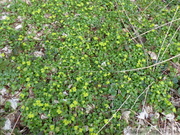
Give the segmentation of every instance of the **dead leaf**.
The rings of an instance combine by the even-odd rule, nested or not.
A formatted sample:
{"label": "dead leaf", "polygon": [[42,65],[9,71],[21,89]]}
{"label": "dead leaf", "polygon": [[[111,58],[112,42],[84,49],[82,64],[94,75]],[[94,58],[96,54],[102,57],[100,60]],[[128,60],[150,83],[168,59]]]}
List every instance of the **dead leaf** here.
{"label": "dead leaf", "polygon": [[101,63],[101,66],[107,66],[106,62],[104,61],[105,62]]}
{"label": "dead leaf", "polygon": [[14,29],[18,30],[22,28],[22,24],[20,24],[14,27],[16,28]]}
{"label": "dead leaf", "polygon": [[167,119],[172,122],[172,121],[176,121],[174,120],[175,116],[173,113],[171,113],[166,115],[165,114],[166,119]]}
{"label": "dead leaf", "polygon": [[46,114],[41,114],[40,117],[42,119],[48,119],[48,116],[44,115]]}
{"label": "dead leaf", "polygon": [[54,100],[53,103],[58,104],[60,102],[58,100]]}
{"label": "dead leaf", "polygon": [[125,32],[129,33],[129,30],[126,28],[121,29]]}
{"label": "dead leaf", "polygon": [[0,105],[4,105],[5,101],[7,101],[2,97],[4,96],[0,95]]}
{"label": "dead leaf", "polygon": [[62,93],[65,95],[70,95],[65,91]]}
{"label": "dead leaf", "polygon": [[3,128],[1,129],[6,130],[12,130],[11,126],[11,122],[7,117],[5,123],[5,124]]}
{"label": "dead leaf", "polygon": [[95,105],[93,104],[91,105],[87,105],[86,110],[87,115],[89,113],[91,113],[89,112],[95,108]]}
{"label": "dead leaf", "polygon": [[2,52],[6,54],[8,54],[12,53],[12,50],[10,46],[6,46],[2,49],[0,49],[0,52]]}
{"label": "dead leaf", "polygon": [[0,20],[4,20],[8,17],[5,15],[4,15],[0,17]]}
{"label": "dead leaf", "polygon": [[56,134],[52,131],[50,131],[48,135],[54,135]]}
{"label": "dead leaf", "polygon": [[24,2],[29,5],[31,5],[31,1],[29,0],[21,0]]}
{"label": "dead leaf", "polygon": [[48,18],[52,15],[50,14],[45,14],[44,17],[46,18]]}
{"label": "dead leaf", "polygon": [[41,51],[35,51],[34,54],[35,57],[40,57],[44,56],[44,53]]}
{"label": "dead leaf", "polygon": [[172,103],[175,107],[180,107],[180,98],[175,98],[177,99],[173,98],[172,99],[171,101]]}
{"label": "dead leaf", "polygon": [[149,54],[151,59],[153,60],[157,60],[158,59],[157,55],[153,52],[151,51],[146,52]]}
{"label": "dead leaf", "polygon": [[140,113],[137,117],[139,119],[146,120],[144,119],[148,118],[148,114],[144,109],[144,111]]}
{"label": "dead leaf", "polygon": [[145,106],[144,109],[148,114],[153,112],[153,110],[152,106]]}
{"label": "dead leaf", "polygon": [[122,119],[124,119],[128,124],[129,118],[131,116],[129,116],[131,112],[129,111],[126,111],[122,112]]}
{"label": "dead leaf", "polygon": [[128,125],[125,129],[124,127],[123,134],[126,135],[132,135],[131,130],[133,129],[129,126]]}
{"label": "dead leaf", "polygon": [[6,89],[7,88],[2,88],[0,91],[1,95],[3,95],[7,94]]}
{"label": "dead leaf", "polygon": [[42,40],[40,38],[36,37],[32,38],[35,40]]}
{"label": "dead leaf", "polygon": [[35,98],[35,96],[32,88],[30,88],[29,91],[29,98]]}
{"label": "dead leaf", "polygon": [[14,98],[7,100],[11,103],[11,107],[15,110],[17,108],[17,104],[19,100],[20,99]]}

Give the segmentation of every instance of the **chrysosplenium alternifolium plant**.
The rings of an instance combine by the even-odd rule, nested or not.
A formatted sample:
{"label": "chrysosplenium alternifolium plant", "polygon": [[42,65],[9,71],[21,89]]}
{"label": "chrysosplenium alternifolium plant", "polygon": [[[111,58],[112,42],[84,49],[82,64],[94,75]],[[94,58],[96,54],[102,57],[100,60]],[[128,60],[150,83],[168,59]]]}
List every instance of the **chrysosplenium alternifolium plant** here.
{"label": "chrysosplenium alternifolium plant", "polygon": [[[174,73],[174,69],[170,69],[170,75],[162,73],[169,67],[168,63],[162,64],[153,70],[153,68],[130,72],[115,72],[128,69],[139,68],[153,64],[154,62],[147,53],[147,51],[152,51],[158,54],[165,35],[169,27],[167,24],[158,29],[153,30],[142,36],[147,41],[141,42],[137,37],[135,29],[140,33],[146,32],[158,25],[159,26],[171,20],[176,11],[177,6],[171,3],[169,9],[165,8],[166,3],[164,3],[159,0],[151,5],[146,9],[150,2],[140,0],[136,2],[112,0],[100,0],[92,1],[82,0],[78,1],[70,0],[54,0],[43,2],[36,0],[32,0],[30,6],[23,2],[12,3],[10,7],[3,9],[3,12],[9,13],[7,18],[1,21],[1,35],[4,36],[0,39],[3,47],[5,42],[12,49],[12,53],[6,56],[3,53],[1,60],[3,75],[1,86],[9,84],[13,92],[21,88],[20,100],[21,98],[21,103],[22,121],[30,128],[31,132],[36,133],[44,132],[46,134],[50,132],[57,134],[83,134],[87,133],[92,135],[97,133],[99,129],[103,126],[130,94],[131,98],[122,106],[123,110],[133,109],[136,112],[141,109],[141,105],[145,97],[145,93],[135,102],[139,95],[153,82],[155,82],[149,88],[147,93],[146,104],[153,106],[156,111],[176,111],[170,101],[169,88],[174,86],[171,77]],[[177,28],[178,22],[174,21],[163,46],[160,57],[165,50],[164,60],[179,53],[178,35],[174,37],[170,46],[166,49],[167,45]],[[104,130],[101,131],[102,134],[117,134],[121,133],[128,123],[121,119],[121,112],[118,112]],[[16,30],[14,27],[18,26],[17,18],[22,18],[21,22],[22,28]],[[179,17],[175,16],[174,20]]]}

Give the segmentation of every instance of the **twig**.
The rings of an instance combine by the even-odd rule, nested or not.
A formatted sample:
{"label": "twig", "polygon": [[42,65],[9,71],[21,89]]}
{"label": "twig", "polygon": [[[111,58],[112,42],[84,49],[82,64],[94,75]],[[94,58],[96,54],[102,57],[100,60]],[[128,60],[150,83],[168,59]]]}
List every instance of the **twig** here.
{"label": "twig", "polygon": [[162,55],[159,61],[161,61],[164,55],[167,50],[167,49],[171,43],[178,30],[180,27],[180,25],[176,30],[170,41]]}
{"label": "twig", "polygon": [[179,95],[178,92],[174,89],[170,88],[170,89],[176,96],[180,97],[180,93]]}
{"label": "twig", "polygon": [[[156,126],[153,125],[145,119],[143,120],[148,123],[150,126],[151,124],[151,128],[152,127],[162,135],[164,135],[160,132],[161,131],[157,129]],[[130,111],[137,115],[138,115],[136,112],[130,109]]]}
{"label": "twig", "polygon": [[[157,27],[153,28],[152,29],[145,32],[139,35],[141,36],[146,34],[156,29],[158,29],[173,22],[180,20],[180,18],[177,19],[169,22],[168,22]],[[137,38],[137,36],[136,36],[132,38],[130,39],[132,40]]]}
{"label": "twig", "polygon": [[152,2],[146,7],[145,8],[142,12],[142,13],[146,11],[145,10],[149,9],[147,8],[151,6],[149,5],[153,5],[151,4],[153,3],[157,0],[152,0],[154,1],[150,1]]}
{"label": "twig", "polygon": [[137,37],[140,43],[143,47],[143,51],[145,56],[146,56],[146,60],[148,66],[149,65],[148,61],[148,57],[145,52],[144,45],[142,41],[142,38],[138,31],[139,30],[136,30],[132,23],[131,20],[131,19],[128,15],[123,5],[124,4],[121,4],[124,12],[126,16],[127,17],[129,22],[131,23],[129,24],[132,24],[131,26],[133,30],[135,33],[135,34]]}
{"label": "twig", "polygon": [[138,29],[137,31],[133,25],[131,25],[135,33],[135,35],[139,36],[138,37],[138,41],[139,40],[141,45],[143,46],[143,50],[144,54],[146,57],[146,61],[148,66],[149,64],[148,60],[149,62],[149,60],[147,55],[145,51],[144,43],[142,41],[142,36],[139,34]]}
{"label": "twig", "polygon": [[[171,4],[173,0],[171,0],[165,7],[160,10],[160,12],[169,6],[170,2]],[[165,1],[164,0],[164,2],[165,2]]]}
{"label": "twig", "polygon": [[[152,65],[146,67],[131,69],[127,70],[115,71],[111,71],[112,72],[118,73],[122,72],[123,73],[133,71],[137,71],[150,68],[161,64],[171,60],[180,56],[180,54],[179,54],[177,55],[176,55],[170,58],[165,60]],[[84,72],[100,72],[98,71],[81,71]],[[110,71],[109,71],[109,72],[110,72]]]}
{"label": "twig", "polygon": [[18,121],[19,121],[21,114],[22,113],[20,113],[16,121],[10,134],[11,135],[12,135],[14,130],[16,126]]}
{"label": "twig", "polygon": [[[156,61],[157,62],[161,53],[161,51],[164,45],[166,39],[169,33],[170,29],[172,25],[172,22],[171,22],[169,27],[166,33],[162,43],[159,51],[158,54]],[[178,10],[178,8],[177,8],[175,13],[174,14],[173,18],[172,19],[173,21]],[[173,37],[174,37],[174,36],[173,35]],[[168,47],[168,46],[167,45],[167,47]],[[164,53],[163,52],[163,54],[164,54]]]}
{"label": "twig", "polygon": [[130,94],[126,99],[117,110],[108,121],[105,125],[101,127],[101,129],[95,134],[99,134],[102,130],[113,118],[122,107],[130,97]]}
{"label": "twig", "polygon": [[143,93],[149,89],[149,88],[154,82],[151,83],[151,84],[147,86],[145,90],[137,97],[134,103],[131,107],[131,109],[132,109],[138,100],[139,98]]}
{"label": "twig", "polygon": [[146,91],[146,92],[143,104],[143,110],[145,108],[146,98],[147,100],[147,95],[149,88],[154,82],[152,82],[147,88],[145,91]]}

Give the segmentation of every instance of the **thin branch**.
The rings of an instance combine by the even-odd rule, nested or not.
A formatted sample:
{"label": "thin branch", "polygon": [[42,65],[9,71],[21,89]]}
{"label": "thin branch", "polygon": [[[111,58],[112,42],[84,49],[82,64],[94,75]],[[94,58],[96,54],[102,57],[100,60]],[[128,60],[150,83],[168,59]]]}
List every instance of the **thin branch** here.
{"label": "thin branch", "polygon": [[145,90],[137,97],[134,103],[131,107],[131,110],[133,108],[136,103],[143,93],[149,89],[150,87],[150,85],[151,87],[154,82],[151,83],[151,84],[147,86]]}
{"label": "thin branch", "polygon": [[164,55],[167,50],[167,49],[171,43],[173,39],[178,31],[180,27],[180,25],[176,30],[170,41],[162,55],[159,61],[161,61]]}
{"label": "thin branch", "polygon": [[95,134],[99,134],[103,129],[113,118],[122,107],[127,101],[130,97],[130,94],[126,99],[117,110],[108,121],[105,125],[100,128],[100,130]]}
{"label": "thin branch", "polygon": [[170,89],[176,96],[180,97],[180,95],[177,91],[177,90],[170,88]]}
{"label": "thin branch", "polygon": [[166,8],[171,4],[169,3],[173,3],[171,2],[175,0],[171,0],[165,7],[160,10],[160,12]]}
{"label": "thin branch", "polygon": [[[166,33],[162,43],[159,51],[158,54],[156,62],[157,62],[161,53],[161,51],[164,45],[166,39],[169,33],[170,29],[172,25],[172,22],[171,22],[169,27]],[[177,8],[172,19],[173,21],[177,13],[178,9],[178,6]],[[175,33],[176,33],[176,32],[175,31]],[[173,37],[174,37],[174,36],[173,35]],[[169,45],[169,44],[168,43],[168,45]],[[164,50],[164,52],[165,52],[165,51]],[[163,52],[163,54],[164,54],[164,53]],[[163,55],[162,54],[162,56],[163,56]]]}
{"label": "thin branch", "polygon": [[[170,58],[165,60],[152,65],[146,67],[131,69],[127,70],[115,71],[108,71],[110,72],[114,72],[118,73],[122,72],[123,73],[133,71],[137,71],[150,68],[161,64],[171,60],[180,56],[180,54],[176,55]],[[83,72],[100,72],[98,71],[80,71]]]}
{"label": "thin branch", "polygon": [[[145,56],[146,56],[146,61],[148,66],[149,65],[148,62],[148,57],[145,52],[144,45],[142,41],[142,38],[138,31],[138,29],[137,31],[133,25],[131,25],[132,28],[135,33],[135,34],[137,37],[140,43],[143,47],[143,51]],[[126,11],[123,5],[124,4],[121,4],[124,12],[126,16],[127,17],[129,22],[131,23],[129,24],[132,24],[131,20]]]}
{"label": "thin branch", "polygon": [[[151,124],[151,128],[152,127],[162,135],[163,135],[160,130],[157,129],[156,126],[153,125],[145,119],[143,120],[148,123],[150,126]],[[130,109],[130,111],[137,115],[138,115],[136,112]]]}
{"label": "thin branch", "polygon": [[152,82],[147,88],[145,91],[146,91],[146,92],[143,104],[143,110],[145,107],[146,101],[148,93],[149,87],[155,82]]}
{"label": "thin branch", "polygon": [[[169,22],[168,22],[157,27],[151,29],[139,35],[141,36],[146,34],[152,31],[160,28],[173,22],[180,20],[180,18],[177,19]],[[135,39],[139,36],[134,36],[136,37],[131,38],[131,40]]]}
{"label": "thin branch", "polygon": [[21,114],[22,113],[20,113],[16,121],[10,134],[11,135],[12,135],[16,126],[18,121],[19,121]]}
{"label": "thin branch", "polygon": [[144,10],[147,10],[149,6],[150,8],[150,4],[151,5],[157,0],[152,0],[154,1],[150,1],[152,2],[148,5],[147,6],[142,12],[142,13],[146,11]]}

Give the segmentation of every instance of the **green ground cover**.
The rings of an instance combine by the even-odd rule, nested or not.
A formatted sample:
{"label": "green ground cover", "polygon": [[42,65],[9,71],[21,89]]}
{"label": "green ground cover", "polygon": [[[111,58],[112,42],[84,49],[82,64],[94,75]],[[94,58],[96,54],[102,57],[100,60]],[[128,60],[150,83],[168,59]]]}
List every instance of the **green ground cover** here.
{"label": "green ground cover", "polygon": [[[123,133],[123,129],[129,125],[135,128],[138,124],[136,115],[141,112],[144,106],[153,106],[153,110],[157,112],[174,113],[178,115],[179,109],[172,104],[170,99],[173,95],[170,92],[170,87],[178,91],[179,85],[179,81],[178,70],[171,65],[171,63],[179,63],[180,44],[179,39],[179,6],[177,0],[167,1],[164,2],[160,0],[153,1],[139,0],[133,2],[129,0],[91,0],[93,1],[83,0],[76,1],[72,0],[31,0],[28,4],[18,0],[13,2],[7,7],[8,3],[4,4],[0,9],[2,16],[6,15],[5,19],[1,19],[0,24],[0,48],[6,47],[12,50],[11,54],[1,50],[0,67],[0,84],[1,88],[8,86],[8,92],[12,95],[19,90],[20,103],[18,108],[21,113],[21,120],[22,124],[28,127],[33,134],[47,134],[51,133],[56,134],[88,134],[92,135],[99,134],[112,134],[117,135]],[[124,119],[122,115],[126,110],[131,112],[128,120]],[[109,120],[112,116],[114,118]],[[106,126],[101,130],[104,125]]]}

